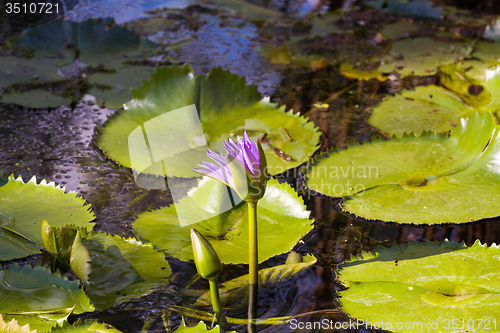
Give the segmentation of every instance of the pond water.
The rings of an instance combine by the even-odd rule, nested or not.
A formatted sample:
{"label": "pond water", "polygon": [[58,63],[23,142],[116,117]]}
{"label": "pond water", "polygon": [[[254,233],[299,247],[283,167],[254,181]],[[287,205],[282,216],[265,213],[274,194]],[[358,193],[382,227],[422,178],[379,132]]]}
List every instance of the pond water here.
{"label": "pond water", "polygon": [[[93,143],[93,137],[116,111],[81,101],[74,105],[48,109],[31,109],[0,102],[0,172],[21,175],[25,181],[34,176],[65,186],[67,191],[75,191],[90,203],[96,216],[96,230],[125,237],[132,237],[131,224],[139,213],[173,204],[169,191],[143,189],[135,184],[132,171],[117,164],[105,156]],[[360,141],[380,134],[367,124],[370,106],[394,86],[371,81],[351,81],[339,74],[335,65],[317,71],[308,67],[273,65],[264,57],[260,48],[262,37],[259,26],[242,18],[214,14],[208,11],[200,16],[199,28],[178,27],[179,31],[159,31],[142,35],[155,43],[164,44],[169,56],[183,63],[190,63],[196,74],[207,74],[211,68],[219,66],[246,77],[247,83],[256,84],[260,92],[272,100],[305,114],[323,131],[321,152],[336,147],[345,147],[352,140]],[[342,322],[349,318],[338,311],[334,293],[342,288],[334,277],[336,265],[363,251],[374,251],[378,245],[388,246],[394,243],[452,240],[470,245],[477,239],[489,245],[500,237],[499,219],[483,220],[472,224],[428,226],[415,226],[369,221],[340,212],[337,200],[312,194],[304,188],[302,175],[296,169],[280,176],[298,190],[315,220],[315,227],[294,250],[302,254],[313,253],[320,263],[278,287],[260,290],[258,317],[300,316],[300,320],[316,322],[325,319]],[[162,318],[166,305],[189,305],[189,298],[181,295],[179,291],[195,273],[194,264],[167,258],[174,272],[173,283],[143,298],[130,301],[102,312],[86,314],[80,317],[101,320],[125,332],[163,332],[166,327],[171,330],[180,324],[181,316],[175,313]],[[90,18],[112,17],[120,24],[143,18],[163,15],[162,9],[181,11],[194,2],[175,0],[160,1],[80,0],[79,5],[64,19],[80,21]],[[299,17],[314,9],[322,10],[315,1],[276,1],[270,4],[271,9],[283,9],[286,2]],[[248,273],[245,265],[228,265],[219,280],[223,281]],[[262,269],[286,262],[286,255],[280,255],[260,264]],[[246,318],[246,304],[229,311],[228,316]],[[429,77],[397,81],[398,86],[414,86]],[[290,328],[286,325],[263,328],[262,332],[291,332]],[[40,263],[42,255],[36,255],[15,262]],[[346,15],[345,22],[367,19],[360,14]],[[330,106],[326,108],[311,107],[315,102],[328,100]],[[198,280],[192,286],[207,289],[206,281]],[[272,38],[279,39],[280,27],[275,25]],[[366,38],[372,37],[365,31],[360,34]],[[360,52],[353,43],[353,52]],[[328,41],[337,45],[342,41]],[[315,332],[319,330],[303,330],[303,332]],[[236,329],[246,329],[240,325]]]}

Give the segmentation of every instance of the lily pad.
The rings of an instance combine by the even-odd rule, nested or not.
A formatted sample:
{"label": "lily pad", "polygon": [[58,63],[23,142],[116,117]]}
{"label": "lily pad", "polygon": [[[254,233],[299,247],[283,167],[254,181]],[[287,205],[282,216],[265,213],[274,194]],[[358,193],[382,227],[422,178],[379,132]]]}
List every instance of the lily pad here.
{"label": "lily pad", "polygon": [[200,321],[197,325],[193,326],[186,326],[184,319],[182,317],[181,324],[174,332],[175,333],[197,333],[208,332],[219,333],[221,328],[217,325],[212,329],[208,329],[207,325],[202,321]]}
{"label": "lily pad", "polygon": [[435,74],[439,66],[452,63],[461,58],[468,56],[472,51],[474,45],[470,42],[453,41],[447,42],[438,40],[428,37],[420,37],[416,38],[409,38],[398,41],[393,44],[389,53],[389,56],[383,59],[383,64],[377,69],[383,73],[396,71],[405,76],[410,75],[426,76]]}
{"label": "lily pad", "polygon": [[198,175],[191,170],[207,158],[206,147],[220,152],[222,141],[230,137],[241,136],[246,130],[250,136],[261,138],[266,155],[270,174],[278,174],[304,163],[317,150],[320,135],[314,124],[298,114],[284,111],[284,107],[278,108],[266,98],[262,99],[255,85],[245,85],[245,79],[218,68],[213,69],[206,79],[202,76],[194,77],[190,65],[182,67],[175,66],[160,68],[140,87],[132,91],[134,99],[126,104],[125,110],[109,120],[97,140],[97,144],[107,155],[120,164],[134,169],[139,172],[174,177],[193,177]]}
{"label": "lily pad", "polygon": [[369,119],[369,123],[386,133],[400,137],[405,133],[413,133],[419,136],[423,131],[444,132],[449,131],[456,125],[460,118],[472,113],[472,108],[466,105],[462,99],[448,90],[438,86],[431,85],[429,86],[420,86],[413,90],[404,90],[399,94],[387,97],[386,99],[373,109],[371,117]]}
{"label": "lily pad", "polygon": [[92,261],[92,272],[90,276],[90,285],[86,293],[96,308],[100,311],[127,301],[133,298],[139,298],[151,293],[151,289],[168,284],[171,273],[171,269],[163,254],[153,249],[152,244],[144,244],[133,238],[122,238],[101,233],[90,234],[82,243],[89,250]]}
{"label": "lily pad", "polygon": [[[248,219],[246,202],[237,204],[233,209],[227,210],[232,204],[229,197],[216,195],[226,191],[226,185],[214,179],[204,178],[193,193],[179,200],[179,203],[153,211],[140,214],[133,225],[134,231],[141,239],[152,243],[163,252],[184,261],[193,260],[192,248],[190,238],[190,229],[195,228],[206,238],[210,241],[223,263],[229,264],[248,263]],[[275,255],[290,251],[297,243],[303,237],[313,228],[312,222],[309,218],[310,212],[306,210],[303,201],[287,183],[280,184],[277,180],[272,179],[268,182],[265,196],[258,203],[258,215],[259,243],[266,246],[259,246],[258,261],[262,262]],[[196,223],[182,227],[176,210],[192,211],[191,219]]]}
{"label": "lily pad", "polygon": [[364,71],[355,69],[352,65],[353,64],[346,63],[342,63],[339,69],[341,74],[347,77],[352,79],[365,80],[376,79],[382,82],[388,79],[386,77],[382,75],[384,74],[377,70],[373,71]]}
{"label": "lily pad", "polygon": [[0,315],[0,332],[7,333],[37,333],[37,330],[30,330],[30,328],[29,324],[27,324],[23,326],[19,326],[18,321],[14,319],[13,319],[7,323],[3,320],[3,317],[1,313]]}
{"label": "lily pad", "polygon": [[500,59],[500,42],[493,42],[477,41],[476,45],[472,54],[472,57],[482,60],[489,64],[491,62],[498,62]]}
{"label": "lily pad", "polygon": [[336,24],[340,21],[341,17],[340,15],[331,13],[327,13],[323,15],[314,16],[310,23],[312,25],[311,29],[309,33],[309,37],[325,37],[331,34],[338,34],[345,33],[345,31],[338,28]]}
{"label": "lily pad", "polygon": [[[380,329],[396,332],[412,333],[423,332],[473,332],[478,333],[495,331],[500,312],[498,305],[500,301],[500,282],[499,265],[500,249],[495,245],[488,247],[478,241],[470,248],[454,242],[445,241],[441,244],[428,242],[424,244],[412,243],[400,247],[395,244],[390,248],[379,247],[376,253],[363,252],[363,259],[352,258],[340,266],[339,280],[350,289],[339,292],[342,311],[352,317],[362,319],[366,322],[379,325]],[[383,321],[384,328],[380,326]]]}
{"label": "lily pad", "polygon": [[485,63],[477,60],[469,60],[456,64],[452,64],[441,68],[441,84],[458,94],[468,105],[473,107],[476,112],[497,112],[500,108],[500,66],[498,62]]}
{"label": "lily pad", "polygon": [[500,215],[499,197],[500,177],[496,162],[500,157],[500,129],[490,113],[473,114],[469,119],[462,119],[448,138],[446,134],[425,133],[419,137],[408,135],[398,139],[378,140],[360,145],[352,145],[346,150],[331,153],[329,157],[322,158],[309,169],[307,185],[312,190],[334,197],[345,197],[341,207],[347,211],[365,218],[404,223],[424,224],[447,223],[463,223]]}
{"label": "lily pad", "polygon": [[29,265],[20,268],[16,263],[7,269],[0,270],[0,292],[2,299],[0,310],[6,322],[16,318],[21,326],[29,324],[31,329],[36,329],[40,332],[48,332],[58,324],[62,324],[71,313],[76,314],[95,311],[93,307],[77,281],[70,281],[56,273],[52,274],[49,269],[38,266],[33,268]]}
{"label": "lily pad", "polygon": [[79,99],[90,90],[101,105],[104,101],[109,108],[120,108],[124,102],[132,98],[129,89],[141,83],[141,79],[147,79],[153,67],[136,65],[143,59],[151,57],[158,53],[153,43],[140,41],[139,36],[123,27],[115,26],[112,19],[87,20],[79,23],[58,19],[27,30],[19,38],[12,39],[11,44],[32,52],[32,57],[26,58],[8,56],[1,59],[0,71],[5,74],[0,81],[0,89],[2,102],[19,104],[31,107],[59,106]]}
{"label": "lily pad", "polygon": [[83,228],[90,232],[95,224],[90,222],[94,219],[94,215],[90,209],[90,205],[85,203],[83,199],[77,196],[76,192],[71,192],[65,193],[63,188],[57,186],[52,182],[48,183],[43,179],[38,185],[34,176],[29,182],[24,183],[21,177],[15,179],[12,174],[8,179],[8,183],[0,188],[0,212],[10,217],[10,220],[0,219],[1,227],[19,235],[37,244],[43,244],[41,231],[43,219],[49,221],[52,226],[65,226],[70,225]]}
{"label": "lily pad", "polygon": [[40,253],[41,246],[26,239],[22,237],[17,234],[3,228],[0,228],[0,261],[4,261],[14,259],[22,258],[33,254]]}
{"label": "lily pad", "polygon": [[419,26],[415,23],[411,23],[405,20],[403,20],[395,23],[387,24],[380,32],[383,36],[389,39],[397,38],[398,37],[409,36],[410,33],[415,32],[419,30]]}
{"label": "lily pad", "polygon": [[400,137],[405,133],[413,132],[419,136],[423,131],[444,132],[449,131],[458,123],[460,118],[467,117],[474,112],[496,112],[500,107],[500,66],[492,65],[476,60],[470,60],[455,64],[441,66],[440,82],[445,88],[433,85],[425,86],[420,86],[410,92],[405,90],[400,94],[389,97],[373,109],[372,115],[369,120],[370,124],[379,128],[384,132]]}

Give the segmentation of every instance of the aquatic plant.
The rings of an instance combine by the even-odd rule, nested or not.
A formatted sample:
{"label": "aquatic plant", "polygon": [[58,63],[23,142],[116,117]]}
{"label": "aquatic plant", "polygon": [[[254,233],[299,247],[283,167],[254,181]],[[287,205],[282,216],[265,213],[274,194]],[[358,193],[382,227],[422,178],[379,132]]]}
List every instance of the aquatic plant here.
{"label": "aquatic plant", "polygon": [[[13,103],[34,108],[58,107],[79,100],[86,94],[92,94],[99,105],[105,103],[107,108],[121,108],[125,102],[133,98],[129,89],[140,84],[143,79],[147,79],[153,69],[144,59],[152,58],[162,51],[161,47],[149,41],[141,41],[140,36],[124,27],[116,26],[112,18],[89,20],[79,22],[57,19],[24,31],[21,36],[12,38],[8,43],[31,56],[27,58],[14,56],[1,57],[0,70],[3,74],[0,80],[0,100],[5,103]],[[153,60],[149,64],[156,64]]]}
{"label": "aquatic plant", "polygon": [[14,264],[8,268],[0,270],[0,293],[4,299],[10,300],[0,304],[0,311],[3,315],[3,320],[7,322],[13,319],[18,320],[20,327],[29,324],[32,329],[36,329],[40,332],[48,332],[54,327],[65,322],[71,313],[78,314],[95,311],[89,299],[81,288],[79,281],[68,281],[67,277],[62,277],[57,273],[52,274],[47,267],[24,265],[21,269],[18,264]]}
{"label": "aquatic plant", "polygon": [[412,135],[407,135],[389,140],[374,140],[370,143],[350,145],[346,150],[331,152],[329,156],[320,158],[309,168],[307,184],[309,189],[334,197],[344,197],[341,206],[344,210],[368,219],[417,224],[454,223],[463,223],[500,215],[500,208],[496,202],[500,185],[500,175],[496,162],[500,153],[499,136],[500,129],[490,113],[473,114],[468,119],[462,119],[450,135],[425,132],[419,137]]}
{"label": "aquatic plant", "polygon": [[349,289],[339,292],[341,309],[350,316],[362,320],[369,328],[376,324],[378,329],[404,333],[433,332],[490,332],[498,329],[500,313],[497,305],[500,300],[499,279],[498,275],[500,250],[497,245],[487,246],[477,241],[469,248],[463,243],[458,243],[445,240],[442,244],[427,242],[423,244],[415,243],[400,246],[396,244],[389,248],[379,246],[375,254],[363,251],[361,259],[353,257],[341,265],[337,273],[338,279]]}
{"label": "aquatic plant", "polygon": [[[142,86],[132,90],[134,99],[126,103],[124,110],[108,120],[97,139],[96,145],[102,149],[104,153],[118,163],[142,173],[172,177],[195,177],[199,175],[192,170],[206,158],[206,148],[216,151],[221,148],[222,140],[227,138],[240,136],[246,131],[251,138],[259,138],[268,163],[268,174],[280,174],[307,161],[318,148],[320,133],[314,124],[298,114],[270,102],[269,98],[262,98],[255,85],[245,85],[245,79],[220,68],[213,68],[207,77],[201,75],[194,77],[192,68],[188,65],[158,68],[148,81],[144,81]],[[139,145],[129,145],[130,135],[143,124],[148,137],[156,139],[148,141],[149,146]],[[147,149],[152,151],[154,159],[141,155]],[[142,157],[134,159],[134,153]],[[190,111],[195,107],[194,116]],[[142,129],[138,133],[143,136]]]}
{"label": "aquatic plant", "polygon": [[[229,197],[227,186],[220,181],[205,176],[179,202],[169,206],[139,214],[133,224],[133,231],[142,241],[150,243],[167,255],[185,261],[194,260],[190,236],[190,229],[195,228],[212,244],[223,264],[249,264],[249,246],[248,248],[249,228],[248,224],[249,206],[246,202],[238,201],[238,196],[234,190]],[[280,184],[277,179],[270,179],[267,184],[266,192],[263,198],[259,200],[259,241],[267,245],[258,247],[258,258],[260,263],[276,255],[288,252],[308,233],[312,230],[314,220],[310,219],[311,212],[307,210],[303,200],[289,184],[285,182]],[[179,220],[179,212],[189,212],[184,220]]]}
{"label": "aquatic plant", "polygon": [[242,139],[238,137],[237,144],[230,139],[224,141],[224,145],[227,155],[223,156],[208,150],[207,154],[214,162],[205,162],[197,168],[193,169],[194,171],[216,179],[231,187],[236,191],[240,198],[248,203],[249,256],[249,283],[250,287],[249,310],[249,332],[255,332],[255,323],[251,322],[256,318],[256,313],[258,282],[258,239],[257,216],[257,205],[259,200],[264,196],[267,185],[268,178],[266,157],[259,141],[250,140],[250,139],[245,131]]}
{"label": "aquatic plant", "polygon": [[[40,249],[43,242],[43,237],[41,231],[43,221],[46,220],[54,227],[72,226],[91,231],[95,223],[91,222],[95,217],[89,204],[74,192],[65,193],[64,189],[54,183],[43,180],[38,183],[35,177],[25,183],[21,177],[8,176],[0,179],[6,181],[0,188],[0,241],[0,260],[8,260],[24,257],[31,254],[40,253]],[[30,208],[26,210],[28,204]]]}
{"label": "aquatic plant", "polygon": [[216,316],[216,322],[220,325],[222,316],[222,310],[218,285],[218,276],[222,273],[223,267],[217,254],[209,242],[195,229],[191,229],[191,240],[193,248],[194,260],[198,273],[201,277],[209,281],[210,291],[213,309]]}

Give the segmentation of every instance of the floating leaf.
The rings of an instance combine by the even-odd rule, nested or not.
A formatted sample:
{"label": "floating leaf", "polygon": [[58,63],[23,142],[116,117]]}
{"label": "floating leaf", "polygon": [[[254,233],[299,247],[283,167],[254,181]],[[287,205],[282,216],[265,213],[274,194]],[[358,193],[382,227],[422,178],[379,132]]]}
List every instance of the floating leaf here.
{"label": "floating leaf", "polygon": [[490,42],[478,41],[471,56],[478,59],[487,62],[485,63],[489,63],[492,61],[497,63],[500,58],[500,42]]}
{"label": "floating leaf", "polygon": [[490,103],[491,99],[491,93],[485,87],[486,78],[483,76],[482,80],[478,80],[468,75],[466,70],[462,70],[457,64],[450,64],[440,68],[442,74],[440,80],[441,84],[458,95],[466,104],[477,109]]}
{"label": "floating leaf", "polygon": [[[248,226],[247,203],[236,203],[233,209],[227,210],[233,206],[228,196],[219,195],[227,192],[225,184],[213,179],[204,178],[196,189],[182,199],[176,204],[153,211],[140,214],[133,225],[134,231],[141,239],[152,243],[158,248],[166,253],[184,261],[193,260],[192,248],[190,240],[190,229],[195,228],[212,244],[222,262],[228,264],[248,263]],[[287,183],[280,184],[277,180],[271,179],[268,183],[265,196],[258,202],[258,215],[259,243],[267,246],[259,246],[259,263],[275,255],[290,251],[297,243],[303,237],[313,228],[312,223],[303,201]],[[182,226],[177,211],[192,212],[185,218],[193,223]]]}
{"label": "floating leaf", "polygon": [[15,103],[31,107],[53,107],[69,103],[73,99],[80,99],[90,88],[100,104],[105,102],[107,107],[114,108],[121,107],[124,102],[132,98],[129,89],[140,84],[143,79],[147,79],[154,68],[134,65],[141,60],[157,54],[153,44],[141,42],[138,35],[122,27],[115,26],[112,19],[87,20],[83,22],[74,22],[58,19],[24,31],[21,36],[10,41],[12,45],[26,49],[33,53],[32,57],[26,58],[9,56],[3,57],[0,63],[0,70],[3,74],[0,83],[1,101],[7,103]]}
{"label": "floating leaf", "polygon": [[[477,111],[493,112],[500,109],[500,68],[499,63],[486,63],[475,60],[462,61],[463,62],[442,67],[441,84],[452,90],[456,93],[469,105],[473,107]],[[500,48],[498,56],[500,57]]]}
{"label": "floating leaf", "polygon": [[200,321],[197,325],[193,326],[186,326],[184,319],[185,318],[182,318],[180,326],[173,332],[176,333],[197,333],[208,332],[219,333],[221,328],[217,325],[212,329],[208,329],[207,325],[202,321]]}
{"label": "floating leaf", "polygon": [[[259,6],[242,0],[212,0],[211,3],[224,9],[229,9],[233,10],[238,11],[243,18],[250,21],[259,22],[263,22],[269,20],[279,20],[281,16],[284,16],[281,12]],[[199,1],[203,4],[204,0]]]}
{"label": "floating leaf", "polygon": [[420,137],[408,135],[398,139],[386,140],[378,140],[362,145],[353,145],[344,150],[332,153],[329,157],[321,159],[309,169],[307,182],[309,189],[334,197],[345,197],[341,207],[347,211],[365,218],[404,223],[428,224],[453,222],[458,223],[468,222],[500,215],[499,197],[500,175],[497,161],[500,157],[500,130],[490,113],[473,114],[469,119],[462,119],[448,138],[446,134],[425,133]]}
{"label": "floating leaf", "polygon": [[62,327],[58,327],[52,330],[51,333],[70,333],[68,332],[75,333],[119,333],[121,332],[110,325],[102,323],[98,323],[97,321],[87,321],[83,323],[79,321],[72,325],[65,323]]}
{"label": "floating leaf", "polygon": [[[259,270],[259,288],[275,287],[282,281],[287,279],[316,263],[316,258],[310,254],[303,257],[303,262],[291,263],[287,263],[273,267]],[[245,275],[225,282],[220,285],[219,290],[221,301],[224,306],[237,303],[241,304],[247,302],[249,281],[249,275]],[[195,305],[211,305],[211,301],[210,292],[206,292],[200,297],[198,299]]]}
{"label": "floating leaf", "polygon": [[4,228],[0,228],[0,261],[4,261],[13,259],[22,258],[32,254],[40,253],[41,246],[30,241]]}
{"label": "floating leaf", "polygon": [[[454,242],[445,241],[441,244],[428,242],[424,244],[412,243],[400,247],[395,244],[390,248],[379,247],[376,254],[363,251],[363,259],[352,258],[340,266],[339,280],[350,289],[340,292],[341,309],[351,317],[358,318],[370,323],[379,323],[379,329],[397,332],[413,333],[422,332],[488,332],[495,331],[500,312],[498,305],[500,301],[500,280],[499,267],[500,249],[495,245],[488,247],[477,242],[470,248]],[[380,326],[384,321],[384,328]]]}
{"label": "floating leaf", "polygon": [[29,324],[27,324],[21,327],[19,325],[17,320],[13,319],[7,323],[5,322],[4,322],[2,314],[0,314],[0,332],[5,333],[37,333],[37,331],[35,330],[30,330],[30,328]]}
{"label": "floating leaf", "polygon": [[0,270],[0,292],[2,299],[0,306],[0,311],[3,315],[5,321],[16,319],[20,325],[30,324],[31,329],[36,329],[40,332],[47,332],[58,324],[62,324],[71,313],[78,314],[95,311],[93,307],[77,281],[69,281],[58,274],[51,274],[50,269],[37,266],[33,269],[29,264],[21,268],[15,264],[6,269]]}
{"label": "floating leaf", "polygon": [[340,29],[336,25],[340,20],[342,16],[335,14],[331,13],[327,13],[323,15],[314,16],[310,23],[312,25],[311,29],[309,33],[309,37],[323,37],[327,36],[331,34],[338,34],[345,33],[345,31]]}
{"label": "floating leaf", "polygon": [[451,92],[439,86],[429,85],[431,86],[420,86],[413,90],[404,90],[399,94],[388,97],[377,106],[373,108],[372,114],[369,119],[369,123],[386,133],[400,137],[405,133],[414,133],[419,135],[424,131],[445,132],[451,130],[461,118],[472,112],[472,108],[468,107],[460,98]]}
{"label": "floating leaf", "polygon": [[426,76],[435,74],[439,66],[452,63],[459,58],[467,56],[471,53],[473,47],[472,43],[457,41],[450,37],[451,41],[444,41],[438,40],[428,37],[418,37],[405,39],[395,42],[392,46],[390,52],[390,56],[383,60],[383,65],[377,69],[382,72],[389,72],[396,71],[403,75],[417,75]]}
{"label": "floating leaf", "polygon": [[381,31],[380,33],[385,37],[391,39],[408,35],[411,33],[419,30],[419,26],[415,23],[411,23],[405,20],[403,20],[398,22],[385,25],[385,26]]}
{"label": "floating leaf", "polygon": [[35,176],[25,184],[21,177],[15,178],[11,175],[7,184],[0,188],[0,212],[11,217],[11,221],[0,220],[1,224],[0,227],[4,228],[38,244],[42,244],[42,238],[41,229],[43,220],[48,220],[54,226],[64,226],[69,225],[84,228],[90,232],[95,224],[89,222],[94,219],[94,215],[90,210],[90,206],[74,192],[65,193],[63,188],[56,186],[53,182],[47,183],[44,179],[37,185]]}
{"label": "floating leaf", "polygon": [[296,45],[291,45],[290,47],[284,46],[277,46],[263,45],[261,48],[264,57],[268,58],[271,64],[281,64],[283,65],[292,64],[303,67],[310,67],[314,71],[325,67],[331,64],[336,62],[336,59],[331,59],[319,54],[303,54],[298,50]]}
{"label": "floating leaf", "polygon": [[151,289],[169,283],[168,278],[171,274],[171,269],[163,254],[153,249],[152,244],[144,244],[132,238],[122,238],[101,233],[97,233],[89,236],[83,240],[83,245],[89,250],[93,265],[93,269],[90,278],[91,283],[86,293],[96,308],[101,311],[107,308],[127,301],[133,298],[139,298],[151,293]]}
{"label": "floating leaf", "polygon": [[495,65],[491,66],[480,61],[474,60],[470,60],[459,63],[442,66],[440,82],[445,88],[432,85],[426,86],[420,86],[411,91],[403,90],[401,94],[389,97],[373,109],[369,122],[388,134],[400,137],[405,133],[413,132],[418,135],[424,131],[443,132],[449,131],[459,122],[460,118],[467,117],[474,112],[492,112],[500,109],[500,66]]}
{"label": "floating leaf", "polygon": [[[287,113],[267,99],[262,99],[255,85],[245,86],[245,79],[218,68],[213,69],[206,79],[202,76],[194,77],[190,66],[159,68],[142,86],[133,91],[134,99],[126,104],[126,109],[109,120],[98,139],[97,143],[106,154],[120,164],[138,171],[152,174],[182,177],[193,177],[197,175],[191,169],[207,159],[206,148],[221,148],[221,142],[229,137],[241,136],[245,130],[252,137],[261,137],[266,155],[270,174],[277,174],[304,163],[318,147],[319,133],[316,127],[305,118],[291,112]],[[194,111],[194,104],[198,109]]]}
{"label": "floating leaf", "polygon": [[347,63],[342,63],[340,66],[340,73],[345,76],[352,79],[365,80],[376,79],[382,82],[386,80],[387,79],[381,72],[377,70],[369,72],[370,71],[363,71],[354,69],[354,68],[351,64]]}

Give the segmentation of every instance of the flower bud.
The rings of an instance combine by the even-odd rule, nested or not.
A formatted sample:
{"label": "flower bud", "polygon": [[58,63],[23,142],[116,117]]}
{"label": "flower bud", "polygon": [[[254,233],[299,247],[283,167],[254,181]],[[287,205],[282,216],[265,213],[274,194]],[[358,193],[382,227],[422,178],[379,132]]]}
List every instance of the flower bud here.
{"label": "flower bud", "polygon": [[216,252],[208,241],[195,229],[191,229],[191,240],[193,249],[194,261],[198,272],[201,277],[208,280],[212,280],[217,279],[222,272],[223,268],[222,264]]}

